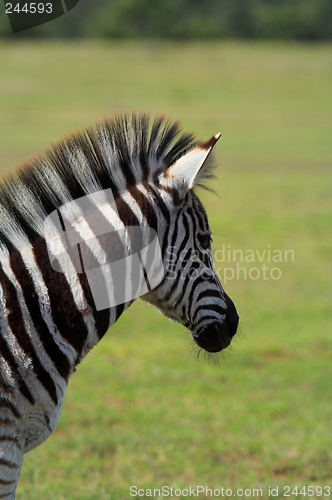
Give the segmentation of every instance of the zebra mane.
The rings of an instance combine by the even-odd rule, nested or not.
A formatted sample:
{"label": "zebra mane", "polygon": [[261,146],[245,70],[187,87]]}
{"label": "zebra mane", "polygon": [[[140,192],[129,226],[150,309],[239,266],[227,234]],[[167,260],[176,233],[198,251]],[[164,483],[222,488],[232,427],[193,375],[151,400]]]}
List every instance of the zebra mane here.
{"label": "zebra mane", "polygon": [[[115,198],[130,187],[145,181],[153,181],[155,175],[164,171],[189,150],[197,144],[192,134],[182,134],[178,122],[173,123],[162,117],[157,118],[151,123],[147,114],[136,115],[134,114],[114,117],[61,141],[43,155],[28,163],[4,180],[0,186],[0,240],[6,240],[9,232],[12,243],[21,231],[30,238],[31,232],[39,234],[46,216],[64,203],[96,191],[111,188]],[[211,177],[209,165],[204,171],[204,178]],[[200,177],[197,184],[202,185]]]}

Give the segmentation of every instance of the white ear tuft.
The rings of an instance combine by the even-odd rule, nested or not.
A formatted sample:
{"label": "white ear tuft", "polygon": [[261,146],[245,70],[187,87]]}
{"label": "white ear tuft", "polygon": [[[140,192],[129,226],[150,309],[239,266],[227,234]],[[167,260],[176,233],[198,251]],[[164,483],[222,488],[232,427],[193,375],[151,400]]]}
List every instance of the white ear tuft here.
{"label": "white ear tuft", "polygon": [[208,141],[197,146],[181,157],[162,174],[160,178],[160,183],[166,186],[175,188],[183,195],[194,186],[195,180],[203,166],[213,147],[220,137],[221,133],[218,133]]}

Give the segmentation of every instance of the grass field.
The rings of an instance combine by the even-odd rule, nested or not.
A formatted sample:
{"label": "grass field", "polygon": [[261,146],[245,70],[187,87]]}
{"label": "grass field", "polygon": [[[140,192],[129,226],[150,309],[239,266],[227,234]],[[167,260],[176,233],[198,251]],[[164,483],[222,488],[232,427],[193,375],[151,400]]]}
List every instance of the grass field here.
{"label": "grass field", "polygon": [[[235,489],[262,488],[262,498],[268,498],[268,487],[279,487],[278,498],[283,498],[283,486],[332,486],[332,362],[331,303],[332,247],[331,46],[262,43],[164,44],[158,42],[136,43],[1,43],[0,96],[1,100],[0,147],[2,172],[7,172],[67,133],[119,111],[150,111],[152,115],[161,113],[181,121],[185,130],[193,131],[203,140],[221,130],[223,137],[216,147],[217,177],[211,184],[217,195],[201,192],[214,234],[215,265],[239,311],[242,323],[237,338],[217,363],[210,363],[193,348],[187,332],[138,300],[80,366],[70,382],[60,422],[54,435],[42,446],[26,455],[18,491],[18,500],[129,500],[131,486],[142,488],[206,486],[212,489],[232,488],[234,498],[240,498]],[[246,497],[257,498],[248,490]]]}

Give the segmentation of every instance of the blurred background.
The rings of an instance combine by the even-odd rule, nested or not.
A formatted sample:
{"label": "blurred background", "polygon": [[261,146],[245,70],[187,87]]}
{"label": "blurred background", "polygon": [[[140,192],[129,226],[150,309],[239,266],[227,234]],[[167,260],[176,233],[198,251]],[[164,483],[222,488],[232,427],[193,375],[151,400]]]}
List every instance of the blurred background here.
{"label": "blurred background", "polygon": [[[87,0],[68,0],[68,8],[78,2],[74,12],[21,35],[25,37],[46,37],[67,38],[88,37],[125,38],[129,37],[142,38],[203,39],[241,38],[246,39],[275,39],[313,41],[330,39],[332,31],[331,18],[332,9],[330,0],[204,0],[158,0],[154,2],[150,0],[96,0],[92,2]],[[2,17],[0,27],[1,36],[10,36],[9,22]]]}
{"label": "blurred background", "polygon": [[138,299],[81,365],[71,379],[58,429],[44,445],[26,455],[17,500],[128,500],[132,485],[142,488],[205,486],[216,488],[246,489],[263,488],[261,498],[268,498],[268,487],[279,487],[278,498],[282,498],[284,485],[300,489],[314,484],[315,498],[327,496],[318,489],[332,483],[331,365],[332,185],[331,3],[326,0],[158,0],[82,0],[70,12],[46,24],[13,35],[4,7],[0,4],[0,137],[1,171],[5,175],[64,136],[118,112],[146,111],[180,121],[185,131],[193,131],[203,141],[220,131],[223,135],[216,147],[216,177],[210,184],[217,194],[197,190],[208,212],[213,235],[213,250],[216,269],[241,318],[239,332],[231,347],[213,363],[198,354],[184,328],[169,321]]}

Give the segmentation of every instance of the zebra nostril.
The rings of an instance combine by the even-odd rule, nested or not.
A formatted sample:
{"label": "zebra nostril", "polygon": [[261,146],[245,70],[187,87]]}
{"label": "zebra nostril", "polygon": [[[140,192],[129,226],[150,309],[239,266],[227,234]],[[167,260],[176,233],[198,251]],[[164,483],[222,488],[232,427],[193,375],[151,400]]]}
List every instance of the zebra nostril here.
{"label": "zebra nostril", "polygon": [[228,347],[232,339],[232,335],[229,330],[229,327],[226,321],[222,323],[214,323],[209,325],[197,335],[193,335],[193,339],[198,346],[204,349],[209,352],[218,352]]}
{"label": "zebra nostril", "polygon": [[209,352],[218,352],[228,347],[237,330],[239,319],[235,306],[231,299],[225,294],[225,296],[227,307],[227,311],[226,316],[223,322],[217,322],[209,325],[199,333],[193,336],[195,343],[200,347]]}

